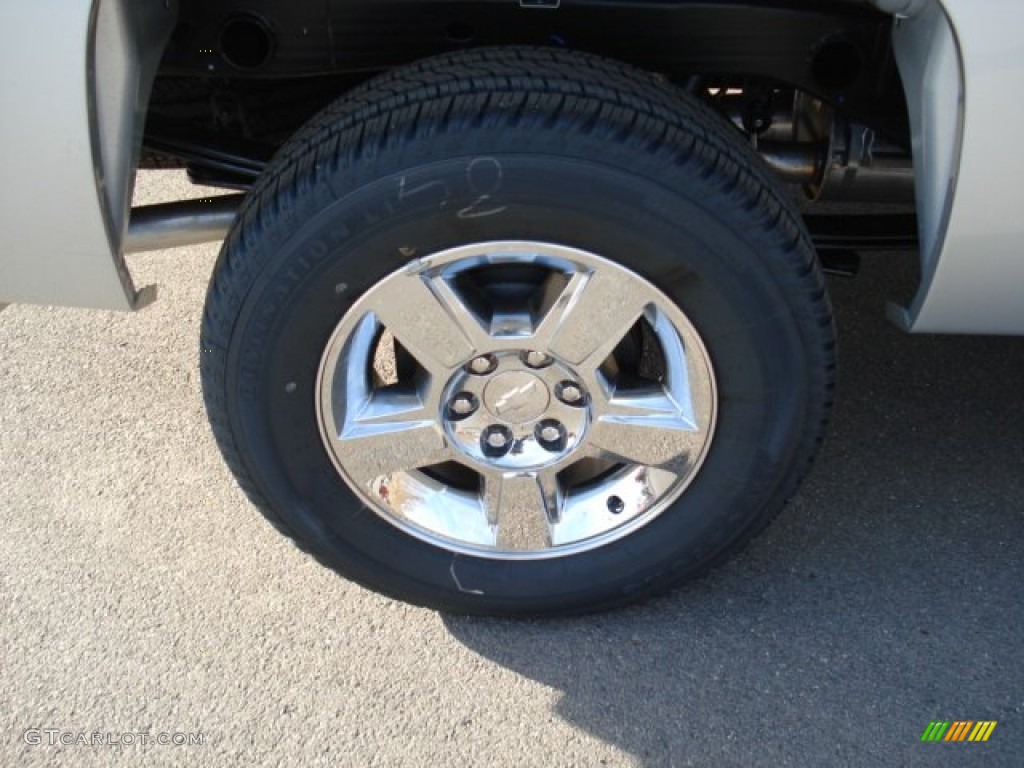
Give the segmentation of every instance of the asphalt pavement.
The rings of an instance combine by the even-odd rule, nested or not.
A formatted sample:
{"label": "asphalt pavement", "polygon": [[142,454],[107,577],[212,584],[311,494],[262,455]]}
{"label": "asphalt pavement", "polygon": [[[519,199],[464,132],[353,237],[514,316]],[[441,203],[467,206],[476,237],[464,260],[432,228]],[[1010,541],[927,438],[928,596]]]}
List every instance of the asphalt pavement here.
{"label": "asphalt pavement", "polygon": [[[883,318],[886,297],[907,292],[907,258],[892,254],[868,257],[859,278],[830,281],[840,333],[841,379],[830,435],[807,482],[776,523],[741,556],[704,579],[645,605],[583,619],[531,622],[452,618],[387,600],[344,581],[296,550],[254,511],[225,468],[205,422],[197,371],[199,321],[204,291],[218,248],[209,246],[135,256],[130,263],[138,283],[159,285],[159,301],[135,314],[11,305],[0,318],[0,765],[593,766],[1021,766],[1024,741],[1024,339],[905,336]],[[921,743],[921,734],[932,720],[998,721],[987,743]],[[176,172],[142,174],[139,203],[197,195]]]}

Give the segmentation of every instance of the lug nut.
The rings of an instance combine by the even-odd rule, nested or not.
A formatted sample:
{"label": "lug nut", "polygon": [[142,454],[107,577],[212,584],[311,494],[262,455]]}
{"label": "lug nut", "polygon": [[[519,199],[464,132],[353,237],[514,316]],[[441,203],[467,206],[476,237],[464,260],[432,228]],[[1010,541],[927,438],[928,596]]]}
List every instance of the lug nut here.
{"label": "lug nut", "polygon": [[559,384],[556,388],[556,396],[564,403],[570,405],[582,405],[583,393],[579,385],[568,381]]}
{"label": "lug nut", "polygon": [[451,417],[456,418],[464,418],[475,412],[479,406],[479,402],[476,396],[468,392],[461,392],[453,396],[449,404],[449,409]]}
{"label": "lug nut", "polygon": [[554,452],[561,451],[565,449],[567,442],[567,437],[565,427],[558,421],[552,419],[548,419],[538,423],[535,428],[534,433],[537,440],[540,445],[547,450]]}
{"label": "lug nut", "polygon": [[549,356],[543,353],[535,351],[525,352],[522,359],[524,363],[531,368],[537,369],[545,367],[552,363],[552,358]]}
{"label": "lug nut", "polygon": [[547,426],[540,430],[540,437],[547,442],[554,442],[559,438],[560,434],[559,430],[555,427],[551,426]]}
{"label": "lug nut", "polygon": [[480,375],[485,375],[493,371],[497,366],[497,361],[492,355],[483,355],[472,360],[469,364],[469,370],[474,373]]}
{"label": "lug nut", "polygon": [[481,435],[481,447],[485,455],[492,458],[501,456],[508,452],[512,445],[513,441],[513,436],[511,430],[504,426],[494,425],[485,429]]}

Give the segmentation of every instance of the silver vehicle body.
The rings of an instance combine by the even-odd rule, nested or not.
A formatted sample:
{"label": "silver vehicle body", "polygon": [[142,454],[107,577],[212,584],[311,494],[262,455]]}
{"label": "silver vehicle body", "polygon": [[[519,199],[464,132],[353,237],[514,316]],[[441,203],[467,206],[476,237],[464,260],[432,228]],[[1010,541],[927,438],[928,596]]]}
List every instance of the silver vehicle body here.
{"label": "silver vehicle body", "polygon": [[0,188],[0,300],[118,309],[138,307],[140,298],[125,267],[122,246],[127,225],[136,157],[140,147],[146,102],[160,55],[175,20],[176,4],[159,0],[65,0],[43,3],[32,0],[6,0],[0,11],[0,93],[5,119],[0,122],[0,137],[6,181]]}
{"label": "silver vehicle body", "polygon": [[[0,9],[0,97],[6,119],[0,122],[0,136],[7,181],[0,189],[0,302],[29,302],[116,309],[137,308],[153,294],[137,291],[124,264],[132,187],[150,86],[176,15],[176,0],[7,0]],[[1014,96],[1024,91],[1024,44],[1019,33],[1024,11],[1018,0],[873,0],[875,5],[894,15],[894,43],[911,116],[922,273],[920,288],[910,307],[892,307],[891,317],[911,332],[1024,334],[1024,195],[1015,180],[1024,177],[1024,152],[1016,137],[1024,108]],[[45,65],[30,65],[38,60],[45,45]]]}

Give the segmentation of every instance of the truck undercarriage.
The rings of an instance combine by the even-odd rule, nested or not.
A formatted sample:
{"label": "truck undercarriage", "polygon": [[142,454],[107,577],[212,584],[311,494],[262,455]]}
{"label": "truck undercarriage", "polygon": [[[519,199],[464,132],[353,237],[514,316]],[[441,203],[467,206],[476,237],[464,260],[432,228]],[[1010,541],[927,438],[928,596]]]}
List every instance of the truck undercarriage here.
{"label": "truck undercarriage", "polygon": [[[658,74],[704,101],[740,131],[777,174],[806,202],[860,203],[855,222],[814,215],[814,204],[804,208],[826,269],[850,270],[856,250],[915,246],[917,219],[906,209],[864,216],[864,204],[908,205],[913,203],[913,175],[905,101],[891,46],[891,18],[857,0],[722,3],[677,1],[650,3],[597,0],[574,2],[443,2],[380,0],[326,4],[304,0],[286,4],[263,0],[252,2],[184,2],[153,87],[140,167],[186,167],[195,182],[247,191],[278,147],[307,120],[339,96],[377,73],[438,53],[482,46],[524,45],[569,48],[608,56]],[[166,245],[169,225],[192,224],[191,240],[220,230],[230,217],[232,203],[222,200],[218,211],[189,204],[137,213],[129,251]]]}
{"label": "truck undercarriage", "polygon": [[[358,0],[343,2],[251,0],[247,2],[184,2],[160,67],[161,79],[202,79],[214,94],[219,83],[271,79],[292,84],[299,78],[336,76],[342,80],[308,87],[329,99],[345,87],[378,72],[438,53],[474,47],[501,45],[535,45],[560,47],[608,56],[688,85],[697,75],[710,83],[743,83],[799,89],[847,112],[851,117],[896,134],[906,130],[906,113],[891,48],[891,18],[858,0],[780,0],[745,2],[592,0],[526,3],[495,0],[440,2],[433,0]],[[259,87],[235,97],[255,109]]]}

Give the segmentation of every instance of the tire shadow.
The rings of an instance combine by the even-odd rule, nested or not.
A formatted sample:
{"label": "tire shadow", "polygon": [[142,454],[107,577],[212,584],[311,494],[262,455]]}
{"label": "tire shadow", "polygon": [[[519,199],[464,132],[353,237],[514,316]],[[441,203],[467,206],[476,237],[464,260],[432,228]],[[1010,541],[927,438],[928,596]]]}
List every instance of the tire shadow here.
{"label": "tire shadow", "polygon": [[[808,480],[777,521],[741,556],[702,580],[643,606],[581,619],[523,622],[444,617],[449,632],[465,646],[507,668],[563,692],[555,713],[566,721],[651,766],[713,765],[717,766],[978,764],[1017,766],[1024,741],[1024,656],[1021,652],[1024,567],[1024,338],[912,336],[903,334],[884,320],[885,298],[906,293],[911,268],[889,269],[887,258],[903,265],[903,257],[878,255],[865,262],[860,278],[830,283],[840,336],[840,382],[830,435]],[[992,739],[984,745],[933,745],[919,742],[926,725],[936,719],[998,720]]]}

